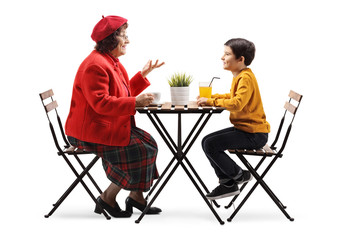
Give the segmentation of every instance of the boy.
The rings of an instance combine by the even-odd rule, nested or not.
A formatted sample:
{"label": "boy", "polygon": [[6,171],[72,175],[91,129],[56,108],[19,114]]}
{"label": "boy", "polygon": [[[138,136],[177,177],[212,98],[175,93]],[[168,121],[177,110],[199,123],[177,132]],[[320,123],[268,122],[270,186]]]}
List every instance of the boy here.
{"label": "boy", "polygon": [[267,142],[270,126],[266,119],[258,86],[257,81],[249,66],[254,58],[255,54],[255,47],[253,43],[245,39],[237,38],[226,42],[224,48],[224,54],[222,58],[224,69],[232,72],[233,78],[230,93],[212,95],[211,98],[198,98],[197,105],[206,105],[224,107],[230,112],[230,121],[234,126],[210,134],[204,137],[202,141],[202,147],[213,168],[219,180],[220,185],[210,193],[206,195],[209,200],[213,200],[235,195],[240,193],[238,185],[250,181],[252,177],[249,172],[241,169],[224,151],[228,149],[246,148],[255,149],[263,147]]}

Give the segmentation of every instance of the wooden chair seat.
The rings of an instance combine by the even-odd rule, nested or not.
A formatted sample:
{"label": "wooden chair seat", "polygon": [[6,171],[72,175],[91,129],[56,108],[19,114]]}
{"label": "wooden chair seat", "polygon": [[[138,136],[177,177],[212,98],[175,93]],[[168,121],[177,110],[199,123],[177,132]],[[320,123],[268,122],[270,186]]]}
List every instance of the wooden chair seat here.
{"label": "wooden chair seat", "polygon": [[277,154],[276,150],[271,149],[269,145],[267,143],[263,148],[259,149],[229,149],[228,151],[233,154],[238,153],[240,153],[245,155],[249,155],[266,156],[272,156]]}
{"label": "wooden chair seat", "polygon": [[84,151],[86,150],[80,149],[71,145],[70,147],[66,147],[65,145],[65,150],[64,148],[63,152],[70,155],[73,154],[88,154],[92,152],[88,152]]}

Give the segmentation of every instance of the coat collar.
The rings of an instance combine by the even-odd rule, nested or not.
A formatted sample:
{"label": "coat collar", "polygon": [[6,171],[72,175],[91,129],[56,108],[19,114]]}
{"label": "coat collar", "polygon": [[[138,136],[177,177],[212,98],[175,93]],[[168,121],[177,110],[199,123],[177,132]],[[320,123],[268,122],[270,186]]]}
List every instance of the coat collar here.
{"label": "coat collar", "polygon": [[108,53],[103,54],[105,55],[109,58],[110,58],[112,62],[116,68],[119,67],[119,60],[120,59],[116,58],[110,54]]}

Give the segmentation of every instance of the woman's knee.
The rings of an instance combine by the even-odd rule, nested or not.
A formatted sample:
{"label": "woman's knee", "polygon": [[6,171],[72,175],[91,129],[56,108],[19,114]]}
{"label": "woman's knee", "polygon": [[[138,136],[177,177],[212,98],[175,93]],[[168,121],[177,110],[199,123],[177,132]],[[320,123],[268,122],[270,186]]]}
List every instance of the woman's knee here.
{"label": "woman's knee", "polygon": [[151,148],[156,155],[158,151],[158,146],[156,141],[151,135],[150,138],[151,139],[150,144]]}
{"label": "woman's knee", "polygon": [[156,157],[158,153],[158,149],[157,145],[153,145],[148,149],[150,150],[151,148],[152,155],[154,155]]}

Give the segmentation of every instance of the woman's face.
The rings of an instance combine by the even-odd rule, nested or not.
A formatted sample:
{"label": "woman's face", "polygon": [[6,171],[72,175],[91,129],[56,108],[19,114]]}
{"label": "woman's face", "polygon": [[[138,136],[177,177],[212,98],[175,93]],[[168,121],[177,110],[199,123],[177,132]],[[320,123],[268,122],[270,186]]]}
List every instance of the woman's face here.
{"label": "woman's face", "polygon": [[111,52],[113,56],[118,57],[126,54],[126,50],[127,44],[131,43],[129,42],[127,34],[126,29],[121,30],[121,31],[119,36],[117,36],[120,41],[119,42],[118,46],[113,50]]}
{"label": "woman's face", "polygon": [[230,47],[225,45],[224,48],[224,54],[221,59],[223,62],[223,68],[226,70],[233,71],[237,69],[238,68],[239,60],[240,59],[236,59],[236,58]]}

